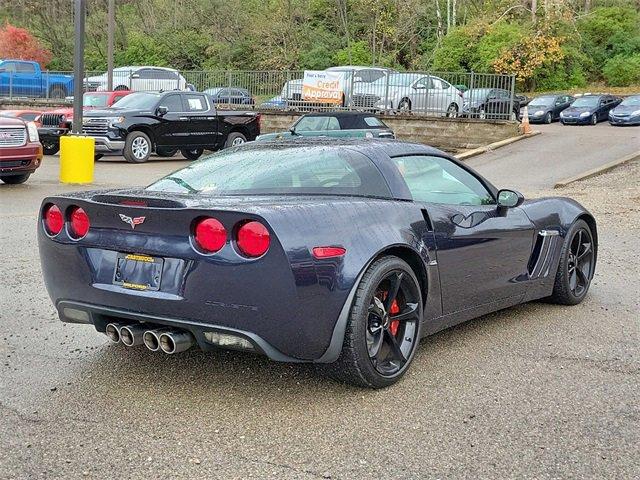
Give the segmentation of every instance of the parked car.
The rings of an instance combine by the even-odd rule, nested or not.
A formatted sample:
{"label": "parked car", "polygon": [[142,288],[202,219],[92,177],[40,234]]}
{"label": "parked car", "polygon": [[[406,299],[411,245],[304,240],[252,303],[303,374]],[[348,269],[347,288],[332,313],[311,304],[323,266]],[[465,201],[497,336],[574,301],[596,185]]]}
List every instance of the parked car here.
{"label": "parked car", "polygon": [[[587,295],[596,267],[598,249],[596,224],[592,215],[576,201],[565,198],[526,199],[516,191],[497,188],[466,165],[441,151],[421,144],[375,140],[297,138],[279,142],[257,142],[220,152],[142,188],[89,191],[45,197],[41,204],[37,231],[44,284],[62,322],[88,324],[124,346],[145,344],[152,351],[176,354],[198,345],[202,350],[228,348],[260,353],[276,361],[313,363],[333,378],[361,387],[382,388],[396,383],[410,367],[421,338],[484,314],[536,299],[563,305],[578,305]],[[131,363],[142,358],[132,352]]]}
{"label": "parked car", "polygon": [[[38,130],[43,149],[45,155],[54,155],[59,151],[60,145],[60,137],[67,134],[71,128],[73,117],[73,107],[66,107],[43,112],[36,118],[41,127]],[[131,92],[127,90],[104,92],[88,92],[83,94],[83,111],[87,111],[91,109],[109,107]]]}
{"label": "parked car", "polygon": [[215,104],[246,105],[255,105],[255,100],[247,89],[232,87],[234,88],[224,87],[215,87],[204,90],[203,93],[210,95]]}
{"label": "parked car", "polygon": [[465,117],[485,119],[485,118],[498,119],[517,119],[520,111],[520,99],[516,96],[512,97],[511,92],[505,89],[493,88],[475,88],[467,90],[463,94],[463,101],[464,103],[462,112]]}
{"label": "parked car", "polygon": [[622,99],[613,95],[597,94],[586,94],[575,99],[571,106],[560,113],[560,120],[563,125],[580,124],[588,124],[595,125],[600,121],[606,120],[609,115],[609,111],[621,103]]}
{"label": "parked car", "polygon": [[216,111],[211,98],[204,93],[171,91],[163,93],[141,92],[133,93],[118,101],[113,107],[88,111],[83,118],[83,133],[95,138],[96,153],[122,153],[126,160],[133,163],[146,162],[153,151],[169,156],[178,149],[188,159],[195,160],[202,154],[204,149],[215,150],[226,147],[239,145],[256,138],[260,132],[260,115],[254,112],[228,111]]}
{"label": "parked car", "polygon": [[26,122],[18,118],[0,117],[0,181],[9,184],[23,184],[40,165],[43,157],[42,147],[39,141],[37,128],[34,122]]}
{"label": "parked car", "polygon": [[[35,110],[30,110],[0,110],[0,116],[15,118],[19,118],[26,122],[33,121],[35,122],[42,112]],[[38,122],[35,123],[38,124]]]}
{"label": "parked car", "polygon": [[[188,85],[184,77],[176,70],[171,68],[147,66],[126,66],[113,69],[113,90],[149,91],[189,90]],[[108,90],[108,83],[107,72],[97,76],[92,76],[85,79],[85,88],[89,91],[104,91]]]}
{"label": "parked car", "polygon": [[0,59],[0,96],[49,97],[47,98],[62,99],[73,92],[73,77],[70,75],[56,74],[42,71],[40,65],[36,62],[32,61],[8,59]]}
{"label": "parked car", "polygon": [[461,110],[463,94],[448,82],[436,76],[417,73],[391,73],[367,86],[367,92],[353,94],[353,102],[355,106],[385,111],[410,112],[423,113],[435,116],[443,116],[456,117]]}
{"label": "parked car", "polygon": [[288,105],[287,101],[280,96],[276,96],[269,99],[259,105],[259,108],[270,109],[287,109]]}
{"label": "parked car", "polygon": [[370,113],[343,111],[309,113],[299,118],[288,131],[260,135],[256,140],[279,140],[285,138],[298,136],[307,137],[362,138],[395,138],[394,132],[378,117]]}
{"label": "parked car", "polygon": [[626,98],[617,106],[609,111],[609,121],[611,125],[640,125],[640,95],[634,95]]}
{"label": "parked car", "polygon": [[[545,123],[549,124],[556,120],[560,120],[560,113],[571,105],[571,103],[575,100],[573,96],[565,94],[546,94],[534,98],[527,104],[528,118],[531,123]],[[524,114],[524,106],[521,106],[520,111],[519,118],[522,119]]]}

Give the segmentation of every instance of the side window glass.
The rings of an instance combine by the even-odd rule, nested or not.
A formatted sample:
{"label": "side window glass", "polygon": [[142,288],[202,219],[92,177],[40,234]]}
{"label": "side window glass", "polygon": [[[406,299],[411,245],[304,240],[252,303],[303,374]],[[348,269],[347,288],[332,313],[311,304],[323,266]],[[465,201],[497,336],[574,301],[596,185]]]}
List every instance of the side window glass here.
{"label": "side window glass", "polygon": [[186,100],[187,110],[191,112],[198,111],[203,111],[207,110],[207,104],[204,96],[200,95],[187,95]]}
{"label": "side window glass", "polygon": [[449,160],[441,157],[422,155],[395,157],[393,160],[404,179],[415,201],[457,205],[484,205],[495,204],[493,197],[480,181],[473,175]]}
{"label": "side window glass", "polygon": [[4,68],[6,72],[10,72],[15,73],[16,71],[16,66],[15,62],[6,62],[3,64],[3,68]]}
{"label": "side window glass", "polygon": [[335,117],[328,117],[327,120],[326,130],[341,130],[340,125],[338,119]]}
{"label": "side window glass", "polygon": [[165,99],[161,101],[161,105],[167,107],[169,112],[179,112],[183,111],[183,107],[181,97],[178,95],[168,95]]}

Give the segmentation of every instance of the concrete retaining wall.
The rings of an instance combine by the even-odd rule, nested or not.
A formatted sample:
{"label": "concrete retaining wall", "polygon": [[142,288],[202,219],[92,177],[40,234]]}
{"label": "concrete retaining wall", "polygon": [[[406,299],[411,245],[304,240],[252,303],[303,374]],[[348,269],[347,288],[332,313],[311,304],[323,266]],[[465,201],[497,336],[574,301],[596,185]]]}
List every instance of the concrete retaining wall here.
{"label": "concrete retaining wall", "polygon": [[[423,143],[448,151],[456,151],[475,148],[519,135],[519,123],[509,121],[481,121],[473,119],[427,118],[408,115],[383,115],[382,119],[395,132],[398,139]],[[266,133],[288,130],[293,123],[299,118],[298,114],[274,112],[264,112],[262,116],[261,132]]]}

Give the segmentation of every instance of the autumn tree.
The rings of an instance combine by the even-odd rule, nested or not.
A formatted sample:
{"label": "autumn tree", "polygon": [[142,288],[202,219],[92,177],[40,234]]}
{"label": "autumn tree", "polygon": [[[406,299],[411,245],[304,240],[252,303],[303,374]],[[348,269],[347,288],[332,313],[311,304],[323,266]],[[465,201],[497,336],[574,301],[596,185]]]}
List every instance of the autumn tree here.
{"label": "autumn tree", "polygon": [[36,61],[43,67],[48,64],[52,57],[51,52],[42,46],[38,40],[30,32],[25,29],[16,27],[7,22],[4,26],[0,28],[0,58],[6,58]]}

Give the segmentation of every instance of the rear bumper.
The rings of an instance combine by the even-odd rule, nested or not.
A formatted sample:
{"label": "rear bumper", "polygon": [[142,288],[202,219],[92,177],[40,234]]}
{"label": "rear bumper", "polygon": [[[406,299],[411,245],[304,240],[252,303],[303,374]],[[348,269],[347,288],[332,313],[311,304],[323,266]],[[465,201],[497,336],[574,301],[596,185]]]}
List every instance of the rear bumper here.
{"label": "rear bumper", "polygon": [[28,143],[22,147],[0,148],[0,174],[5,175],[19,175],[33,172],[40,166],[43,156],[43,151],[40,143]]}
{"label": "rear bumper", "polygon": [[[125,324],[142,324],[151,329],[162,327],[169,327],[189,331],[194,337],[202,350],[207,351],[219,348],[206,340],[204,332],[213,332],[224,333],[239,337],[249,341],[253,345],[254,352],[262,354],[275,361],[288,362],[301,362],[303,361],[283,354],[255,333],[217,325],[211,325],[196,321],[146,314],[115,308],[73,301],[61,300],[56,306],[61,321],[69,323],[81,323],[92,324],[100,332],[104,333],[107,324],[113,322]],[[72,310],[86,312],[88,321],[84,321],[69,317]]]}

